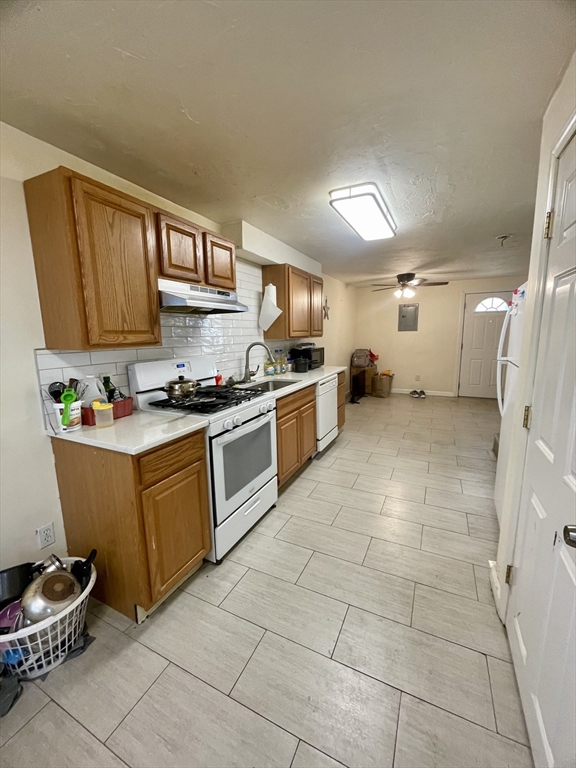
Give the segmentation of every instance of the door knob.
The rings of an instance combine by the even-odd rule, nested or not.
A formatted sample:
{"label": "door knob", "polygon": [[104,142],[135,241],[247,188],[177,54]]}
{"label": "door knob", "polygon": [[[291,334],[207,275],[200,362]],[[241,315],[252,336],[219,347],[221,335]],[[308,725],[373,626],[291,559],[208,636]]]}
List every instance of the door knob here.
{"label": "door knob", "polygon": [[572,525],[565,525],[563,531],[563,536],[565,543],[569,546],[576,548],[576,526]]}

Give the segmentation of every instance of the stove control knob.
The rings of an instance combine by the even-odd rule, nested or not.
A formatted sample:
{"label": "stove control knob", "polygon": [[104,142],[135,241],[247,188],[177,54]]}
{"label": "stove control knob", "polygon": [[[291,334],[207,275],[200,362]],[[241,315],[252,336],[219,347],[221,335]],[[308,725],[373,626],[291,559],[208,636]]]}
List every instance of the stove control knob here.
{"label": "stove control knob", "polygon": [[274,409],[274,402],[271,401],[267,403],[267,410],[269,411],[273,411]]}
{"label": "stove control knob", "polygon": [[225,420],[223,424],[223,428],[226,430],[231,430],[233,427],[234,426],[232,420],[228,419],[229,420]]}
{"label": "stove control knob", "polygon": [[233,420],[234,427],[235,426],[241,426],[243,422],[240,416],[235,416]]}
{"label": "stove control knob", "polygon": [[263,404],[259,406],[259,411],[262,415],[263,414],[267,413],[268,407],[267,409],[267,404]]}

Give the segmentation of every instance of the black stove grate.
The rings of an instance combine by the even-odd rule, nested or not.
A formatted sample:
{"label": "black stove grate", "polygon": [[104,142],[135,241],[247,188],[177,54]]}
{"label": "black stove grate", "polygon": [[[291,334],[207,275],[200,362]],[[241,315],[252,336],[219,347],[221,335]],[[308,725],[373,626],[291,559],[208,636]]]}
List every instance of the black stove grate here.
{"label": "black stove grate", "polygon": [[185,399],[168,397],[157,401],[152,401],[148,404],[156,407],[195,413],[211,414],[225,410],[263,395],[261,390],[239,389],[222,386],[206,386],[199,389],[193,397]]}

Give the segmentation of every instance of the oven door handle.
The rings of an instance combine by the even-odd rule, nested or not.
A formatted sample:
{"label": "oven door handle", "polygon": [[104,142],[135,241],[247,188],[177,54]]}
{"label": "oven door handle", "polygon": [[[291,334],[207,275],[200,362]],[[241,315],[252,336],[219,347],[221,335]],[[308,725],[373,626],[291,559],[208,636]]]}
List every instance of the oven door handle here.
{"label": "oven door handle", "polygon": [[213,442],[219,445],[224,445],[250,432],[266,423],[272,422],[275,417],[275,411],[273,411],[268,414],[262,416],[249,422],[244,426],[236,428],[214,439]]}

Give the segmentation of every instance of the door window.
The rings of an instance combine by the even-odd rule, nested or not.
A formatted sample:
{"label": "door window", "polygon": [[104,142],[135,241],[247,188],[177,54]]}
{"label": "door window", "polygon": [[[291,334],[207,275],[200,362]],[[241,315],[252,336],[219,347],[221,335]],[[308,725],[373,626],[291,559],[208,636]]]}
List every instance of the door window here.
{"label": "door window", "polygon": [[508,308],[508,303],[499,297],[490,297],[481,301],[476,307],[475,312],[495,312],[506,311]]}

